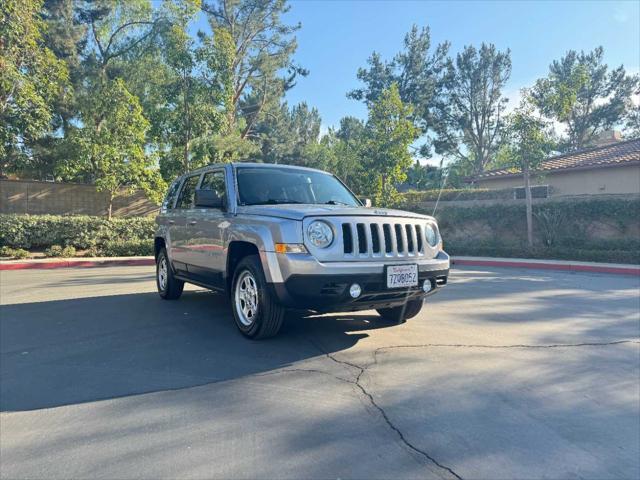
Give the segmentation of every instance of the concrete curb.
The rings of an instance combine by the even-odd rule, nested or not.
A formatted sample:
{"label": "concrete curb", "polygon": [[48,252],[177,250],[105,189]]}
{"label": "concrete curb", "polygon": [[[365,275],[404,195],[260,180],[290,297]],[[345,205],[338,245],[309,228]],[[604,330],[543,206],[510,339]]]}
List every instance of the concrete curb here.
{"label": "concrete curb", "polygon": [[468,257],[452,257],[452,265],[469,266],[499,267],[537,269],[547,270],[611,274],[640,276],[640,265],[615,264],[588,262],[545,260],[510,258]]}
{"label": "concrete curb", "polygon": [[[640,276],[640,265],[611,264],[603,263],[581,262],[546,260],[497,258],[481,257],[452,257],[452,266],[470,266],[520,268],[595,273],[599,273]],[[41,269],[70,268],[81,268],[107,266],[148,266],[156,264],[153,256],[145,257],[126,257],[71,259],[47,259],[0,261],[0,270]]]}
{"label": "concrete curb", "polygon": [[150,257],[124,257],[102,258],[70,259],[59,259],[61,260],[49,259],[22,260],[8,261],[0,261],[0,270],[41,269],[48,269],[78,267],[122,266],[138,266],[155,265],[155,258]]}

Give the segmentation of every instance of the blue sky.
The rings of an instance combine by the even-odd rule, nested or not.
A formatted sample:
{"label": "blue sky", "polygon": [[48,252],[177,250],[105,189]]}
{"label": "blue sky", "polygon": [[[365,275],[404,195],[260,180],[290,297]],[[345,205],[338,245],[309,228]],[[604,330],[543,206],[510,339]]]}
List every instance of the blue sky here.
{"label": "blue sky", "polygon": [[299,45],[295,58],[298,63],[310,70],[310,75],[299,80],[298,85],[288,93],[288,102],[293,104],[303,101],[318,108],[323,119],[323,129],[338,124],[341,117],[348,115],[366,118],[366,110],[361,103],[346,98],[346,92],[358,86],[356,73],[374,49],[389,59],[401,48],[404,35],[414,23],[420,26],[428,25],[431,29],[433,45],[448,39],[453,55],[468,44],[479,45],[482,41],[494,43],[500,49],[511,48],[513,69],[506,94],[515,102],[520,88],[531,85],[536,79],[546,74],[550,61],[561,57],[568,49],[590,50],[600,45],[604,46],[606,62],[611,66],[623,65],[633,73],[640,71],[640,1],[570,1],[562,2],[540,1],[462,1],[452,2],[430,1],[364,1],[293,0],[286,20],[292,23],[300,21],[303,25],[297,36]]}

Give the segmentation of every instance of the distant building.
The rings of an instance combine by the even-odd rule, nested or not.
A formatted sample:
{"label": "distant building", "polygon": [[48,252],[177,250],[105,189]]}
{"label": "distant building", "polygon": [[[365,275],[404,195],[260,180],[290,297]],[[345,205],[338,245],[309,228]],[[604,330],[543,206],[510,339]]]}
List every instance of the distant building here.
{"label": "distant building", "polygon": [[[549,186],[550,195],[555,196],[599,194],[640,194],[640,138],[620,142],[616,132],[607,137],[599,138],[599,143],[605,143],[599,146],[550,158],[542,162],[532,177],[532,185],[542,185]],[[475,178],[474,182],[481,188],[498,189],[518,188],[523,186],[522,173],[516,168],[487,171]]]}

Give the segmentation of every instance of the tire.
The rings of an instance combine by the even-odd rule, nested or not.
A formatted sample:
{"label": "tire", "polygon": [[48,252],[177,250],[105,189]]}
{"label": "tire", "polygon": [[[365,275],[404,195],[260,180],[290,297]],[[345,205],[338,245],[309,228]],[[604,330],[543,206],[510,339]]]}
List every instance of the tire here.
{"label": "tire", "polygon": [[231,293],[231,301],[233,314],[236,325],[242,334],[249,338],[256,339],[261,339],[275,336],[281,328],[285,314],[285,309],[280,305],[269,291],[259,257],[251,254],[240,261],[234,272]]}
{"label": "tire", "polygon": [[159,253],[156,260],[156,282],[159,295],[166,300],[174,300],[180,298],[184,287],[184,282],[175,278],[165,247],[163,247]]}
{"label": "tire", "polygon": [[409,301],[402,306],[389,308],[377,309],[378,314],[386,321],[398,324],[403,323],[408,319],[412,318],[418,315],[422,308],[423,304],[423,299],[415,300]]}

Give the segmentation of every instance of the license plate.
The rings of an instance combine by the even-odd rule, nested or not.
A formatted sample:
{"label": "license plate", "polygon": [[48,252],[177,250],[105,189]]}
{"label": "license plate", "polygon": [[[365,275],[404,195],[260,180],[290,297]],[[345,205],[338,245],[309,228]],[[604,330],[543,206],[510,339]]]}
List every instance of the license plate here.
{"label": "license plate", "polygon": [[418,269],[416,264],[409,264],[407,265],[397,265],[387,266],[387,288],[397,288],[417,286],[418,284]]}

